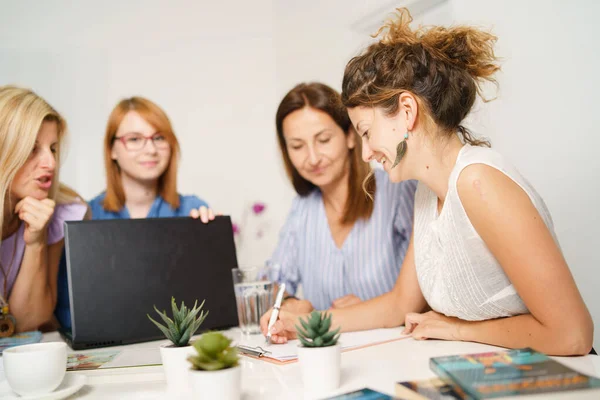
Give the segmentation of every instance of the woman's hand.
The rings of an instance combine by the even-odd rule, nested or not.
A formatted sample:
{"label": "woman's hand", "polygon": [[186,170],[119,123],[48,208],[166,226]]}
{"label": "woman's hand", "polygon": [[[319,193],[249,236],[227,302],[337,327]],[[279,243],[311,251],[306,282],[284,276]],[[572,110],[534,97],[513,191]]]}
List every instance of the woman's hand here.
{"label": "woman's hand", "polygon": [[314,310],[314,308],[311,302],[307,300],[295,299],[296,298],[291,298],[286,300],[282,304],[281,309],[291,312],[299,314],[305,313],[309,313]]}
{"label": "woman's hand", "polygon": [[204,206],[202,206],[198,209],[192,209],[190,212],[189,216],[195,219],[200,219],[203,223],[207,223],[215,219],[215,215],[212,209],[208,208]]}
{"label": "woman's hand", "polygon": [[433,311],[430,311],[422,314],[414,313],[407,314],[405,320],[405,328],[402,334],[411,334],[413,338],[418,340],[433,339],[451,340],[456,341],[461,340],[460,327],[465,322],[453,317],[448,317]]}
{"label": "woman's hand", "polygon": [[39,244],[46,244],[47,228],[55,209],[55,202],[48,198],[41,200],[36,199],[32,197],[26,197],[17,203],[15,208],[15,212],[21,220],[25,222],[24,239],[26,245]]}
{"label": "woman's hand", "polygon": [[[285,344],[288,340],[297,338],[296,330],[296,326],[299,322],[299,317],[306,318],[310,313],[299,313],[288,311],[281,309],[278,315],[278,319],[271,329],[271,342],[278,344]],[[260,324],[262,333],[266,336],[268,332],[267,332],[269,320],[273,309],[271,309],[261,317]]]}
{"label": "woman's hand", "polygon": [[348,307],[359,303],[363,301],[362,300],[353,294],[350,294],[337,299],[333,301],[331,308],[334,309],[338,309]]}

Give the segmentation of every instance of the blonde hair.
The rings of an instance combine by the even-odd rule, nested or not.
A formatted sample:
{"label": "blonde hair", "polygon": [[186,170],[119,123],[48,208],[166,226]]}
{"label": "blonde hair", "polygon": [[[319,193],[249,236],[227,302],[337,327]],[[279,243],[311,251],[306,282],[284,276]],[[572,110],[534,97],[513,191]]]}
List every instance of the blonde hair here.
{"label": "blonde hair", "polygon": [[[8,194],[16,174],[24,165],[33,151],[38,134],[43,122],[56,122],[58,134],[58,144],[55,156],[57,166],[52,185],[47,196],[59,204],[68,204],[76,202],[82,202],[80,196],[76,192],[59,182],[59,172],[61,144],[66,135],[66,123],[60,114],[43,99],[31,90],[12,86],[0,86],[0,208],[3,212],[0,216],[0,228],[2,228],[4,221],[5,202],[11,198]],[[15,207],[11,203],[8,207]]]}
{"label": "blonde hair", "polygon": [[130,111],[136,112],[163,135],[171,147],[171,157],[166,169],[159,179],[158,184],[158,194],[176,210],[180,205],[177,189],[177,170],[180,151],[178,142],[169,119],[166,114],[158,105],[147,99],[140,97],[132,97],[120,101],[110,114],[107,125],[104,143],[104,154],[107,184],[106,194],[103,203],[103,208],[108,211],[119,212],[124,206],[126,200],[121,178],[120,169],[116,160],[112,159],[111,154],[117,131],[126,114]]}

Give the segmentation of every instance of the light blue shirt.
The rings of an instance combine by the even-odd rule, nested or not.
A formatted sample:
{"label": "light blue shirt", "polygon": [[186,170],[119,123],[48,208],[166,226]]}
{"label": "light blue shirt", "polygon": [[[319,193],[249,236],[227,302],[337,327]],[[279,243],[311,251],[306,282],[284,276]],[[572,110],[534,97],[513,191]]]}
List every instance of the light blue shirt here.
{"label": "light blue shirt", "polygon": [[409,242],[412,231],[414,200],[416,181],[408,181],[395,184],[390,182],[386,172],[381,170],[375,170],[376,188],[373,213],[368,220],[360,219],[355,223],[340,250],[335,243],[331,234],[320,190],[316,190],[307,196],[295,198],[285,224],[280,233],[280,238],[276,249],[268,264],[281,267],[280,281],[286,283],[286,291],[295,295],[298,285],[302,283],[304,298],[311,302],[316,309],[322,310],[330,308],[334,300],[345,295],[354,294],[362,300],[367,300],[390,291],[396,282]]}
{"label": "light blue shirt", "polygon": [[[197,209],[202,206],[209,207],[206,202],[193,195],[185,196],[179,195],[180,204],[179,208],[175,209],[160,196],[157,196],[150,209],[146,218],[179,217],[187,217],[192,209]],[[96,220],[101,219],[129,219],[131,218],[126,205],[118,212],[107,211],[103,207],[103,203],[105,196],[105,191],[89,202],[92,214],[92,219]]]}

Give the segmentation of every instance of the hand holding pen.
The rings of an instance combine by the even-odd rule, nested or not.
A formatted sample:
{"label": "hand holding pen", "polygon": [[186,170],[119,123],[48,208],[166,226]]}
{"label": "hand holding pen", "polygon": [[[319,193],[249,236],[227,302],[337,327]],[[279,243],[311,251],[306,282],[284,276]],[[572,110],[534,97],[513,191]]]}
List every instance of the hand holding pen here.
{"label": "hand holding pen", "polygon": [[[296,332],[296,324],[299,324],[298,318],[307,316],[310,312],[298,312],[285,309],[281,309],[281,303],[279,306],[279,310],[272,309],[261,317],[260,326],[264,335],[270,337],[269,340],[271,344],[281,344],[285,343],[290,339],[294,339],[297,337]],[[276,313],[276,317],[272,317],[274,313]],[[274,323],[270,323],[273,318]]]}
{"label": "hand holding pen", "polygon": [[281,305],[285,291],[285,283],[282,283],[280,286],[276,297],[275,304],[272,309],[267,328],[266,340],[266,344],[270,344],[271,340],[271,330],[276,321],[277,321],[281,306]]}

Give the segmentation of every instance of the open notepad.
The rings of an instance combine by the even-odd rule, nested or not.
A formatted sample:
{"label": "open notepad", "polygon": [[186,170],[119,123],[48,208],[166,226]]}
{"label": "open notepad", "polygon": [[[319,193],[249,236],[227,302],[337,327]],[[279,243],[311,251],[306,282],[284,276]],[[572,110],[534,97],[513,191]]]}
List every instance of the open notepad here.
{"label": "open notepad", "polygon": [[[298,339],[289,341],[285,344],[274,344],[266,345],[264,337],[260,335],[255,337],[244,338],[237,344],[240,349],[240,353],[252,357],[256,357],[268,361],[278,363],[287,363],[297,361],[298,354],[297,349],[299,343]],[[410,337],[410,335],[402,335],[403,326],[398,328],[367,330],[369,331],[350,332],[342,333],[339,340],[343,352],[385,343]],[[258,352],[246,351],[243,349],[258,350]]]}

